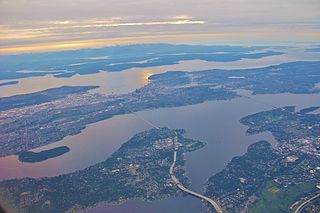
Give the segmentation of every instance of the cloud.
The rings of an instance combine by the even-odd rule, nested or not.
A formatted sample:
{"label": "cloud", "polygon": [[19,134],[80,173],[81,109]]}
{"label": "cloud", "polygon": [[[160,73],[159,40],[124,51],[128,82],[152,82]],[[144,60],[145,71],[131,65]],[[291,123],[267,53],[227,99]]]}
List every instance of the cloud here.
{"label": "cloud", "polygon": [[208,38],[212,39],[217,38],[226,38],[233,36],[238,36],[235,34],[222,34],[216,33],[218,34],[165,34],[147,35],[129,36],[125,37],[104,38],[84,40],[74,40],[63,42],[50,42],[35,44],[12,46],[0,48],[0,54],[11,54],[19,52],[19,53],[26,52],[38,52],[50,50],[73,49],[99,47],[115,45],[129,44],[144,43],[148,43],[161,42],[165,39],[174,42],[178,42],[184,39],[197,39]]}
{"label": "cloud", "polygon": [[66,25],[75,24],[76,22],[72,20],[65,20],[61,21],[49,21],[48,24],[59,25]]}
{"label": "cloud", "polygon": [[186,15],[176,15],[178,16],[173,16],[167,18],[174,19],[192,19],[192,16]]}
{"label": "cloud", "polygon": [[[235,1],[221,0],[200,0],[196,2],[192,0],[140,0],[136,1],[122,0],[52,0],[48,1],[34,0],[0,0],[0,48],[10,48],[38,46],[43,46],[47,45],[49,49],[70,48],[60,44],[78,43],[80,48],[87,40],[112,39],[118,39],[122,41],[126,38],[126,42],[136,43],[146,41],[140,36],[148,36],[146,43],[152,39],[156,42],[170,42],[174,40],[170,35],[185,35],[184,37],[177,37],[184,42],[193,42],[193,37],[188,35],[209,35],[219,34],[223,35],[230,34],[240,36],[226,37],[233,40],[246,40],[250,41],[269,40],[281,42],[285,40],[308,41],[319,41],[320,37],[316,37],[320,31],[320,0],[239,0]],[[212,42],[219,41],[228,42],[221,37],[213,37]],[[204,37],[203,43],[208,42],[212,37]],[[89,42],[94,48],[95,42]],[[162,38],[158,35],[167,35]]]}
{"label": "cloud", "polygon": [[[201,20],[180,19],[176,20],[166,20],[138,22],[125,22],[120,20],[126,19],[123,17],[115,17],[108,19],[101,19],[79,20],[55,20],[47,22],[31,23],[40,26],[28,26],[29,23],[27,22],[23,25],[21,27],[15,28],[15,26],[1,26],[0,38],[3,43],[14,40],[25,40],[26,42],[30,39],[37,39],[46,37],[59,37],[63,38],[67,35],[73,34],[76,36],[87,34],[92,34],[96,33],[98,34],[111,32],[109,28],[115,28],[119,27],[123,28],[130,27],[143,27],[177,25],[186,25],[205,24],[205,21]],[[130,33],[130,31],[126,33]]]}

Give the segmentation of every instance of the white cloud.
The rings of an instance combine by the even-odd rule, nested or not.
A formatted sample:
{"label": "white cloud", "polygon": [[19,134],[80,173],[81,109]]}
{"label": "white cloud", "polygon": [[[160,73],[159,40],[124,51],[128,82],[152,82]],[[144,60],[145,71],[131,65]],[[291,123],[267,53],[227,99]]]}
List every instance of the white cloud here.
{"label": "white cloud", "polygon": [[[146,35],[152,35],[156,33],[167,34],[219,34],[230,33],[235,34],[240,33],[244,38],[277,40],[287,34],[288,39],[298,39],[314,40],[320,31],[319,23],[320,17],[320,0],[200,0],[196,1],[192,0],[92,0],[52,0],[48,1],[38,0],[16,0],[12,1],[0,0],[0,33],[1,45],[14,45],[14,41],[20,44],[33,44],[38,40],[42,42],[63,41],[63,39],[86,39],[119,37],[135,34],[142,32]],[[163,42],[169,41],[163,38]]]}

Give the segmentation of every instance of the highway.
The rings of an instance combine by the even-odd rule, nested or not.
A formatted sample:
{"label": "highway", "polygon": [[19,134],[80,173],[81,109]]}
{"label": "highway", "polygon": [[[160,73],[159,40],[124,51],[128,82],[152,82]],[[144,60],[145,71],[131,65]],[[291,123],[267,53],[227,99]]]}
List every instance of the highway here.
{"label": "highway", "polygon": [[213,200],[198,193],[190,190],[183,186],[175,176],[173,173],[173,170],[176,163],[177,157],[177,152],[175,149],[173,157],[173,162],[171,166],[170,165],[169,173],[172,180],[177,186],[179,189],[189,194],[199,198],[203,200],[205,200],[211,204],[215,210],[215,211],[219,213],[223,213],[223,211],[221,207]]}
{"label": "highway", "polygon": [[301,210],[310,202],[314,200],[319,197],[320,197],[320,193],[317,194],[311,198],[307,200],[300,205],[298,207],[294,212],[295,213],[300,213]]}
{"label": "highway", "polygon": [[[221,207],[213,200],[207,197],[196,192],[190,190],[183,186],[175,176],[173,172],[177,159],[177,148],[175,142],[177,139],[177,134],[175,131],[175,137],[173,140],[174,151],[173,156],[173,162],[170,167],[169,172],[170,176],[172,180],[177,186],[179,189],[189,194],[199,198],[203,200],[205,200],[211,204],[217,213],[223,213],[223,211]],[[154,128],[159,129],[159,127],[154,124],[141,116],[141,115],[138,114],[129,110],[131,113],[141,120],[149,125]]]}

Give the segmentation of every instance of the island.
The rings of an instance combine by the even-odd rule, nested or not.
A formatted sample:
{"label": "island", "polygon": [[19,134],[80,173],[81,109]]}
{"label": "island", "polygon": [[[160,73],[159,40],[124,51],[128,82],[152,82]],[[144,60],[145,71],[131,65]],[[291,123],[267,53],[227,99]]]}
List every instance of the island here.
{"label": "island", "polygon": [[28,151],[23,152],[19,153],[19,161],[24,162],[32,163],[39,162],[43,161],[60,156],[70,151],[70,148],[66,146],[62,146],[54,148],[51,149],[38,152]]}
{"label": "island", "polygon": [[320,193],[318,186],[320,178],[320,166],[319,168],[320,157],[319,153],[320,147],[320,114],[310,113],[320,107],[316,106],[296,111],[294,106],[281,107],[268,111],[258,113],[244,117],[239,121],[249,127],[247,134],[255,134],[266,131],[270,131],[278,143],[274,148],[266,141],[260,141],[249,146],[247,153],[242,156],[233,158],[228,164],[225,169],[209,178],[206,184],[205,195],[219,201],[223,208],[229,212],[276,212],[289,212],[296,208],[298,204],[303,202],[306,197],[310,198]]}
{"label": "island", "polygon": [[[142,67],[148,67],[177,64],[183,60],[199,60],[224,62],[227,61],[237,61],[243,59],[254,59],[263,58],[269,56],[285,54],[281,52],[268,50],[268,46],[213,46],[191,45],[155,44],[138,44],[134,45],[114,46],[90,49],[70,50],[65,51],[14,55],[0,55],[1,73],[0,80],[25,78],[29,77],[40,76],[51,74],[58,78],[68,78],[77,74],[91,74],[103,71],[114,72],[122,71],[126,69]],[[30,72],[20,72],[24,70],[32,71]]]}
{"label": "island", "polygon": [[169,170],[173,160],[173,152],[178,149],[177,158],[174,169],[174,174],[184,186],[188,186],[190,181],[186,174],[185,167],[185,153],[194,151],[203,147],[206,143],[199,141],[183,137],[184,130],[163,128],[148,130],[134,135],[130,140],[126,142],[113,154],[104,161],[82,170],[67,174],[54,177],[45,177],[36,179],[28,178],[0,181],[0,202],[5,209],[9,209],[15,212],[63,212],[67,211],[74,212],[103,203],[121,203],[129,199],[139,199],[150,201],[181,196],[183,195],[182,191],[177,187],[170,177]]}
{"label": "island", "polygon": [[5,86],[17,84],[20,82],[18,81],[10,81],[6,82],[0,83],[0,86]]}
{"label": "island", "polygon": [[206,101],[229,100],[242,96],[236,92],[240,89],[252,91],[253,94],[273,94],[284,93],[305,94],[320,93],[320,88],[314,87],[320,80],[320,61],[295,62],[261,68],[238,70],[210,70],[193,72],[173,71],[154,75],[149,77],[150,83],[143,87],[126,94],[102,95],[85,91],[96,87],[69,87],[52,89],[20,96],[0,98],[0,105],[3,110],[0,116],[0,157],[19,153],[25,150],[25,146],[31,149],[43,146],[60,140],[69,135],[79,134],[89,124],[110,118],[116,115],[127,114],[143,110],[167,107],[177,107],[201,103]]}

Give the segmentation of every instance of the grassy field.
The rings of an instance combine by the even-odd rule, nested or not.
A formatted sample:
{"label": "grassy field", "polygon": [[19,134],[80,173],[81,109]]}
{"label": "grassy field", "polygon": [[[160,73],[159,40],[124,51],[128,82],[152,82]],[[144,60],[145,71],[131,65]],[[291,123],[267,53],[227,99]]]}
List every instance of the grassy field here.
{"label": "grassy field", "polygon": [[306,195],[311,192],[316,190],[314,183],[307,183],[290,186],[286,188],[278,188],[274,182],[268,182],[262,189],[258,200],[252,204],[250,208],[249,207],[249,212],[254,213],[271,213],[269,212],[276,213],[289,212],[289,207],[295,202],[302,197]]}

